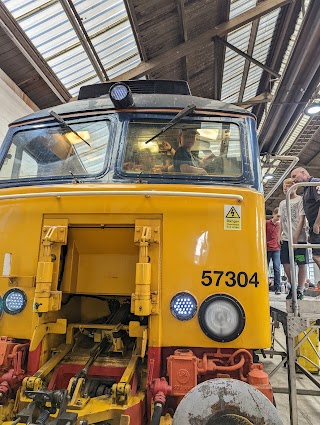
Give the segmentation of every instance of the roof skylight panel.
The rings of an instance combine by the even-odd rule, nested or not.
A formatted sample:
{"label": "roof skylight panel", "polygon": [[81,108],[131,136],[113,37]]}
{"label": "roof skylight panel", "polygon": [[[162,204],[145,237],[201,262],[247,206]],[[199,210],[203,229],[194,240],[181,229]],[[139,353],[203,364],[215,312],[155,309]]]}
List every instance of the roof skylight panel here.
{"label": "roof skylight panel", "polygon": [[96,74],[94,76],[85,80],[79,81],[78,81],[76,85],[73,86],[68,89],[70,93],[73,97],[77,96],[79,91],[80,87],[84,85],[88,85],[97,83],[101,82],[100,81]]}
{"label": "roof skylight panel", "polygon": [[119,22],[123,20],[128,18],[124,4],[122,0],[114,1],[104,1],[97,3],[89,3],[92,5],[88,8],[88,1],[80,2],[78,7],[75,2],[79,16],[81,16],[82,22],[89,36],[91,37],[104,30],[115,25]]}
{"label": "roof skylight panel", "polygon": [[240,74],[229,80],[223,87],[222,93],[221,100],[228,102],[237,102],[237,96],[233,101],[229,100],[230,96],[232,96],[235,94],[239,95],[239,88],[241,83],[242,77],[242,73],[240,73]]}
{"label": "roof skylight panel", "polygon": [[31,12],[46,3],[48,3],[42,0],[26,0],[22,2],[21,0],[2,0],[5,5],[11,13],[15,19],[17,19],[21,16],[25,15],[27,13]]}
{"label": "roof skylight panel", "polygon": [[227,39],[229,43],[233,44],[237,47],[240,48],[239,46],[247,45],[248,43],[248,37],[250,34],[252,24],[250,23],[246,25],[228,34],[228,35]]}
{"label": "roof skylight panel", "polygon": [[80,44],[79,40],[59,2],[47,8],[43,9],[38,12],[19,22],[22,28],[45,59],[52,56],[68,50],[74,45]]}
{"label": "roof skylight panel", "polygon": [[[81,43],[58,0],[27,0],[22,4],[21,0],[5,0],[4,2],[33,43],[68,90],[74,96],[81,85],[100,81]],[[98,0],[94,2],[89,0],[74,0],[73,4],[92,43],[95,48],[104,67],[110,70],[111,74],[118,74],[135,66],[141,61],[123,0]]]}
{"label": "roof skylight panel", "polygon": [[248,10],[256,6],[256,0],[231,0],[230,11],[230,19],[231,19]]}
{"label": "roof skylight panel", "polygon": [[131,69],[136,66],[140,63],[140,57],[138,53],[132,57],[128,58],[126,61],[121,63],[117,65],[113,68],[108,71],[110,78],[113,78]]}
{"label": "roof skylight panel", "polygon": [[[244,101],[245,101],[254,97],[257,95],[258,95],[257,90],[259,84],[262,71],[261,69],[260,76],[257,75],[255,80],[253,80],[251,84],[246,86],[244,93],[244,98],[243,96]],[[249,79],[248,77],[248,81],[250,81]]]}

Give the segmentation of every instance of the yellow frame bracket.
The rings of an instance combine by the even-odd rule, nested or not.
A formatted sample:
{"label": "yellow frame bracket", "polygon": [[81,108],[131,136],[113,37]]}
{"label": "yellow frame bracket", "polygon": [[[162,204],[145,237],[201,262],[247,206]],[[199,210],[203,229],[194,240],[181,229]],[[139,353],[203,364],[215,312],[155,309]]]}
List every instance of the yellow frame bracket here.
{"label": "yellow frame bracket", "polygon": [[46,334],[66,334],[67,330],[67,320],[65,319],[56,319],[58,320],[54,323],[49,323],[41,324],[37,325],[34,331],[31,339],[30,348],[29,350],[32,351],[36,350],[36,349]]}
{"label": "yellow frame bracket", "polygon": [[133,376],[136,369],[137,363],[140,356],[139,351],[139,347],[137,346],[133,353],[131,358],[119,382],[112,386],[112,403],[119,405],[125,405],[128,403],[128,399],[131,393],[131,385],[129,384]]}
{"label": "yellow frame bracket", "polygon": [[[81,396],[81,392],[82,388],[85,383],[85,379],[83,378],[78,378],[77,383],[70,401],[68,404],[68,409],[77,410],[84,408],[84,407],[90,400],[90,398],[85,398]],[[68,389],[68,393],[70,394],[73,383],[76,378],[72,378],[69,382]]]}
{"label": "yellow frame bracket", "polygon": [[144,358],[145,356],[147,346],[148,330],[147,326],[141,326],[139,322],[135,321],[131,321],[130,323],[129,321],[129,336],[131,337],[135,337],[137,338],[136,345],[136,350],[139,356],[139,357]]}
{"label": "yellow frame bracket", "polygon": [[57,366],[60,362],[71,350],[73,346],[69,344],[62,344],[62,345],[58,347],[58,351],[44,364],[41,367],[34,375],[35,377],[43,379],[45,377]]}

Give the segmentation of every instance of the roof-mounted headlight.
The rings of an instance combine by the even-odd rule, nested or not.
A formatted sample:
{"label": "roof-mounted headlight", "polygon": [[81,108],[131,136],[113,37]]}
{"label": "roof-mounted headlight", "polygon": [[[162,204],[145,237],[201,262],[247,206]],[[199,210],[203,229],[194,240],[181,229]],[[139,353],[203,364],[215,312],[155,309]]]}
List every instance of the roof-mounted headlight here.
{"label": "roof-mounted headlight", "polygon": [[20,289],[16,288],[13,288],[6,292],[4,296],[3,297],[3,307],[4,311],[8,314],[13,315],[17,314],[23,311],[26,305],[27,299],[25,292]]}
{"label": "roof-mounted headlight", "polygon": [[125,109],[134,105],[132,94],[130,89],[129,86],[123,83],[116,83],[110,87],[109,95],[114,105],[117,109]]}

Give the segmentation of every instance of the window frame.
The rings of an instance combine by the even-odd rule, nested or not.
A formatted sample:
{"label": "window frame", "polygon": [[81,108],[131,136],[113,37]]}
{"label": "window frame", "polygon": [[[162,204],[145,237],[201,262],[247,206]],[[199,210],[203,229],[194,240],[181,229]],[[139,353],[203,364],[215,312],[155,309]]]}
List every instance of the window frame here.
{"label": "window frame", "polygon": [[[116,117],[112,114],[106,114],[91,116],[86,115],[67,118],[63,118],[72,129],[74,125],[81,124],[99,122],[109,122],[109,136],[106,147],[102,169],[97,173],[85,173],[69,175],[42,176],[4,179],[0,179],[0,187],[35,185],[42,185],[50,183],[71,183],[75,178],[85,180],[99,179],[105,175],[110,169],[113,145],[113,141],[115,137],[116,125]],[[15,127],[10,129],[0,149],[0,169],[1,169],[6,159],[6,157],[13,143],[13,138],[19,133],[47,128],[62,128],[56,121],[51,121],[49,122],[42,122],[38,124],[26,124],[20,127]],[[29,152],[31,158],[35,159]]]}
{"label": "window frame", "polygon": [[121,135],[121,139],[118,150],[115,167],[115,178],[122,179],[132,179],[150,183],[155,183],[159,182],[164,183],[178,184],[183,182],[189,184],[240,184],[253,185],[253,177],[251,171],[253,164],[249,165],[249,159],[253,156],[249,153],[251,146],[247,136],[249,132],[245,120],[241,117],[237,118],[217,115],[217,116],[198,115],[194,117],[186,117],[181,123],[189,124],[194,123],[204,122],[228,123],[236,125],[239,129],[240,139],[240,145],[242,169],[242,174],[236,177],[232,176],[204,175],[189,174],[177,173],[173,174],[167,173],[162,174],[140,173],[141,174],[124,172],[121,168],[125,158],[127,143],[127,136],[130,122],[133,120],[163,120],[164,124],[170,121],[174,117],[169,112],[164,114],[154,113],[124,113],[121,120],[123,123]]}

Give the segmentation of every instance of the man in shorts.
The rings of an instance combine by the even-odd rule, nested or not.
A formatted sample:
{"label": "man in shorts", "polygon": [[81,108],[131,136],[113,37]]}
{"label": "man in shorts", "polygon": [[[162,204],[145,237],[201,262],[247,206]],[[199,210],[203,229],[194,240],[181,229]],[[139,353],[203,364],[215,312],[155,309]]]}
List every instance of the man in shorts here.
{"label": "man in shorts", "polygon": [[[293,190],[290,195],[291,223],[292,227],[293,241],[294,245],[298,243],[307,244],[306,221],[302,197],[297,194],[295,190]],[[289,238],[289,231],[288,214],[286,204],[286,200],[280,201],[279,210],[280,220],[279,239],[279,243],[281,247],[280,258],[289,282],[291,284],[290,262],[288,242]],[[297,298],[302,301],[306,277],[306,264],[308,264],[308,253],[306,248],[294,248],[294,260],[298,267],[298,279]],[[290,178],[283,181],[283,193],[286,195],[289,188],[294,184],[292,179]],[[292,295],[291,288],[286,299],[291,299]]]}
{"label": "man in shorts", "polygon": [[[303,201],[304,210],[310,227],[309,242],[312,244],[320,244],[320,179],[311,177],[306,169],[299,167],[292,171],[291,176],[292,180],[296,183],[301,182],[319,182],[319,186],[307,186],[304,188]],[[316,263],[320,270],[320,248],[313,248],[312,250],[314,263]]]}

